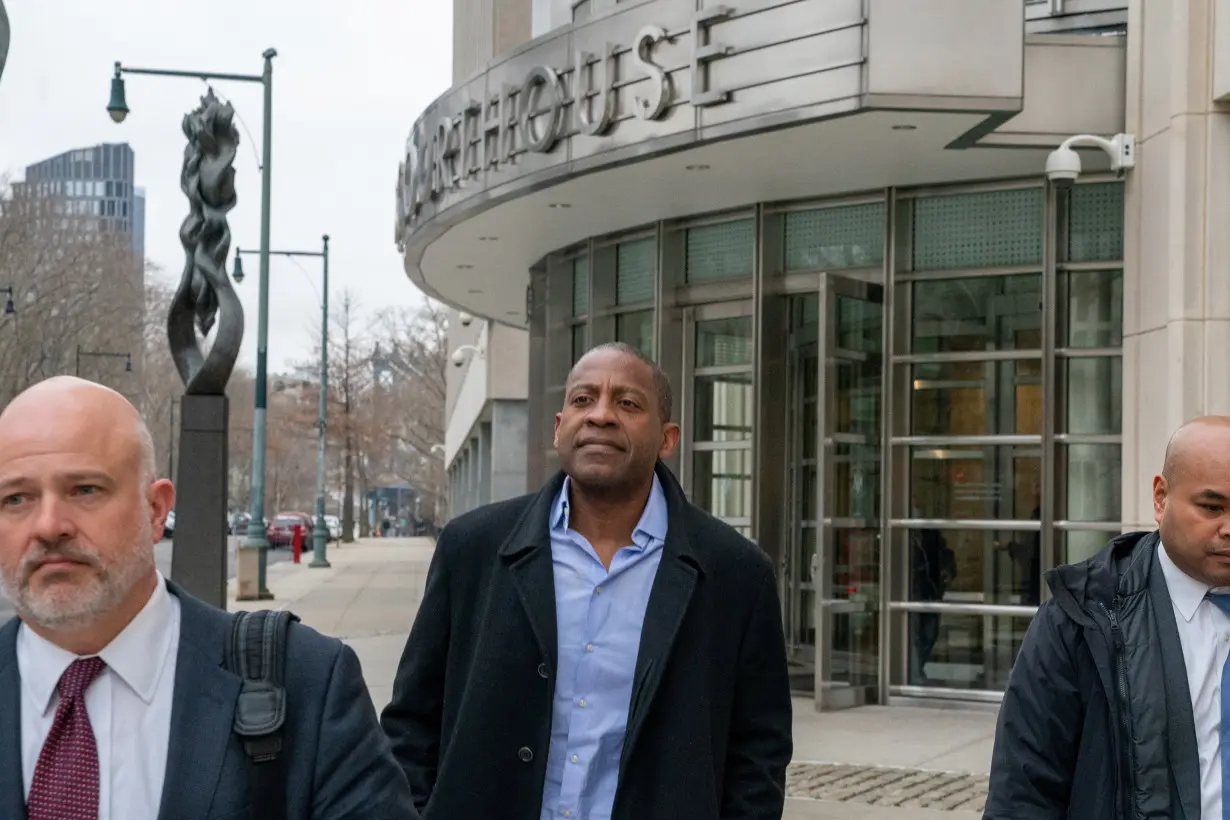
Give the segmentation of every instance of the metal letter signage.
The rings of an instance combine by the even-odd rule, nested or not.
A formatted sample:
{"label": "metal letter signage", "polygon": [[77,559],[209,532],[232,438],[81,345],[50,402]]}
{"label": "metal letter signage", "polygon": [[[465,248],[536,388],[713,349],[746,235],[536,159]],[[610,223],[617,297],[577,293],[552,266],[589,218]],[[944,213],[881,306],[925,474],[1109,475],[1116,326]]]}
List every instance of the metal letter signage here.
{"label": "metal letter signage", "polygon": [[[591,136],[601,136],[607,132],[614,120],[616,95],[614,88],[616,47],[609,43],[604,46],[602,59],[595,59],[594,55],[581,51],[577,52],[574,73],[574,106],[578,126],[582,133]],[[594,104],[589,97],[596,93],[598,98],[596,106],[599,116],[593,116]],[[595,79],[600,66],[600,79]],[[595,83],[600,86],[595,90]]]}
{"label": "metal letter signage", "polygon": [[[559,75],[550,67],[538,66],[531,70],[519,95],[521,125],[524,143],[528,150],[540,153],[549,152],[563,135],[563,108],[565,101],[565,91]],[[547,105],[547,121],[540,134],[535,132],[534,119],[538,113],[537,104],[544,95],[550,97]]]}
{"label": "metal letter signage", "polygon": [[708,64],[733,52],[733,48],[720,44],[710,44],[708,40],[709,28],[715,21],[727,19],[733,12],[728,6],[718,6],[702,10],[697,13],[693,21],[692,33],[693,45],[692,74],[692,105],[698,107],[710,106],[727,102],[729,98],[729,92],[718,89],[710,89],[708,81]]}
{"label": "metal letter signage", "polygon": [[[665,66],[655,60],[656,49],[662,42],[673,42],[673,36],[662,26],[645,26],[626,50],[604,43],[601,55],[578,50],[571,66],[561,71],[544,64],[532,68],[520,84],[501,84],[500,91],[481,101],[442,97],[414,124],[398,174],[396,241],[404,242],[406,229],[417,222],[425,205],[484,178],[485,172],[502,170],[524,153],[549,153],[561,142],[575,135],[595,137],[605,136],[619,120],[617,82],[621,76],[633,82],[632,104],[639,119],[662,120],[677,102],[673,82]],[[709,87],[707,65],[734,51],[731,47],[708,43],[710,26],[735,14],[732,9],[722,6],[699,11],[692,20],[692,106],[708,106],[730,101],[730,92]],[[626,67],[619,67],[620,56],[628,61]]]}
{"label": "metal letter signage", "polygon": [[644,119],[653,120],[660,119],[672,101],[672,91],[670,79],[663,68],[652,61],[652,53],[657,44],[669,39],[666,31],[658,26],[647,26],[638,33],[634,42],[632,58],[634,63],[648,78],[650,87],[648,98],[637,95],[635,99],[638,109],[637,113]]}

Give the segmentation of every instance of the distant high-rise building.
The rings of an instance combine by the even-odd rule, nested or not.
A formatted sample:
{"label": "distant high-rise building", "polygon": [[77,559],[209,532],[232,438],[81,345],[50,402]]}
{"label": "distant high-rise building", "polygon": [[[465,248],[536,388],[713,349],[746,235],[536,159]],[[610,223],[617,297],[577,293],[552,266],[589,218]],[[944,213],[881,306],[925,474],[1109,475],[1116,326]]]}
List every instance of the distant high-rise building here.
{"label": "distant high-rise building", "polygon": [[107,233],[119,232],[130,235],[135,256],[143,263],[144,249],[145,191],[134,186],[134,152],[127,143],[102,145],[72,150],[27,166],[24,183],[36,194],[63,197],[67,202],[70,215],[97,217],[98,230]]}

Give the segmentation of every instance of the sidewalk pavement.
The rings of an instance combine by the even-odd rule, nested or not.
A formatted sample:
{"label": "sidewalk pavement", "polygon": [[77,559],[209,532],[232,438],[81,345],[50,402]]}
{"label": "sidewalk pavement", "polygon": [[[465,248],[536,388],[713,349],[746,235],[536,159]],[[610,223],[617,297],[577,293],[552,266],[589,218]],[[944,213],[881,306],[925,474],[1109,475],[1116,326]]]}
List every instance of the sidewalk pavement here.
{"label": "sidewalk pavement", "polygon": [[[810,698],[794,699],[795,759],[788,772],[786,820],[978,820],[982,814],[996,711],[977,707],[869,707],[830,713],[817,713]],[[390,701],[393,677],[421,599],[433,543],[429,538],[371,539],[328,548],[329,569],[309,569],[308,562],[272,564],[267,569],[267,585],[276,597],[274,601],[236,602],[236,581],[229,582],[229,609],[291,608],[307,625],[345,640],[359,655],[374,705],[379,712]]]}

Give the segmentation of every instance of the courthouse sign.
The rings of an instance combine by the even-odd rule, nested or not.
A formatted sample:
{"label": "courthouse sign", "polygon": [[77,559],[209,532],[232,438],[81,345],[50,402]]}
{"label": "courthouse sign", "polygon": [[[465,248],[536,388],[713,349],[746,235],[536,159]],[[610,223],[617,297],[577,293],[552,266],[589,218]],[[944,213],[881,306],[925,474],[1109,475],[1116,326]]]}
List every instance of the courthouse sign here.
{"label": "courthouse sign", "polygon": [[[608,43],[600,55],[577,49],[570,68],[536,65],[521,79],[489,94],[485,100],[458,100],[465,90],[450,92],[435,103],[441,114],[427,113],[414,124],[400,168],[397,195],[397,240],[418,221],[424,205],[471,185],[479,185],[484,172],[512,166],[525,153],[548,154],[571,135],[603,136],[612,132],[618,120],[616,83],[637,82],[633,103],[634,115],[645,120],[660,120],[678,100],[668,69],[656,59],[659,45],[678,36],[657,25],[643,27],[624,49]],[[709,43],[709,25],[732,16],[733,10],[722,5],[694,13],[691,28],[691,105],[698,108],[728,102],[729,92],[709,86],[706,65],[733,52],[729,46]]]}

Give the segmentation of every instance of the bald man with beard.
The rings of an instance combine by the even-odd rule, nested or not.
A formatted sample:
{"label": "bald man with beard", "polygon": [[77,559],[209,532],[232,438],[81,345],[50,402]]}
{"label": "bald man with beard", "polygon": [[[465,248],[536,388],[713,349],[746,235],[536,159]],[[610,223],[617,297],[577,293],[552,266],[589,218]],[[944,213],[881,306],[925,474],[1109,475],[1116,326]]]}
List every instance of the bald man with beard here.
{"label": "bald man with beard", "polygon": [[1087,561],[1051,570],[1046,577],[1053,597],[1041,606],[1025,637],[1001,707],[984,820],[1151,818],[1217,820],[1230,819],[1230,800],[1223,800],[1223,784],[1230,779],[1230,681],[1226,667],[1230,644],[1230,417],[1198,417],[1176,430],[1168,445],[1162,470],[1152,481],[1156,531],[1124,533]]}
{"label": "bald man with beard", "polygon": [[[157,571],[153,552],[176,494],[170,481],[156,477],[152,439],[137,411],[120,394],[91,382],[65,377],[46,380],[20,395],[0,413],[0,586],[19,616],[0,628],[0,818],[26,820],[188,820],[255,818],[252,764],[231,725],[242,681],[223,664],[235,617],[189,596]],[[355,654],[340,641],[292,623],[286,645],[287,712],[282,753],[287,818],[416,818],[407,782],[382,733]]]}

